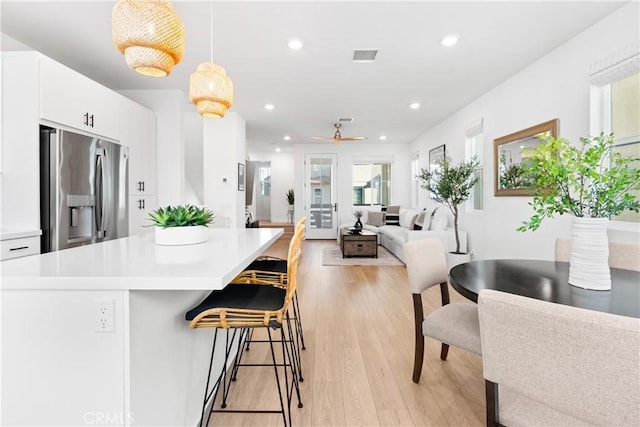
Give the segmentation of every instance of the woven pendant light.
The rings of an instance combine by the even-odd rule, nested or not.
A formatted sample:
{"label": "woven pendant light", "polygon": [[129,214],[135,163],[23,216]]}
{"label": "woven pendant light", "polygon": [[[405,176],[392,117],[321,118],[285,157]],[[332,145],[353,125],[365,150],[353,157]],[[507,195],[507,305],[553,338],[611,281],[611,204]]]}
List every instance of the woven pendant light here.
{"label": "woven pendant light", "polygon": [[215,63],[203,63],[198,66],[196,71],[190,75],[190,99],[197,107],[197,111],[205,117],[218,118],[222,118],[233,104],[233,84],[230,78],[226,74],[225,69]]}
{"label": "woven pendant light", "polygon": [[182,60],[184,53],[184,28],[180,18],[176,15],[170,2],[166,0],[120,0],[112,9],[112,38],[115,46],[125,57],[127,65],[132,69],[144,75],[155,77],[164,77],[171,73],[174,67]]}
{"label": "woven pendant light", "polygon": [[190,80],[189,92],[191,101],[197,106],[198,113],[205,117],[214,118],[222,118],[233,104],[233,84],[230,78],[226,74],[224,68],[217,64],[213,63],[213,1],[211,1],[211,48],[210,55],[211,61],[206,63],[201,63],[191,75]]}

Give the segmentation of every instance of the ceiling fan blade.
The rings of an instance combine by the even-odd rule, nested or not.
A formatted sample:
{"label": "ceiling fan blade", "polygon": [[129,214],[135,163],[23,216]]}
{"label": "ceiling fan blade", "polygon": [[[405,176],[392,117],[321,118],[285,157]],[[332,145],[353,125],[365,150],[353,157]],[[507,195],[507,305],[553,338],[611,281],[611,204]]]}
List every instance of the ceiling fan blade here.
{"label": "ceiling fan blade", "polygon": [[313,136],[310,138],[314,139],[323,140],[333,141],[336,139],[331,137],[325,137]]}
{"label": "ceiling fan blade", "polygon": [[366,140],[369,138],[365,137],[342,137],[341,140],[344,141],[353,141]]}

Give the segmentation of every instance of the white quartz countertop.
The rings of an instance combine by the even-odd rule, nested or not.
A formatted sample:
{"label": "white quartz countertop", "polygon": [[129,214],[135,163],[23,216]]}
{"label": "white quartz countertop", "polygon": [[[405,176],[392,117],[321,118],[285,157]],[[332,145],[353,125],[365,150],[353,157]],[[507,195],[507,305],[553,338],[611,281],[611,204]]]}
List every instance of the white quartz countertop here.
{"label": "white quartz countertop", "polygon": [[87,289],[152,290],[210,290],[222,288],[283,234],[283,229],[258,228],[240,229],[212,229],[208,230],[210,239],[202,244],[181,246],[159,246],[154,243],[154,235],[152,231],[144,234],[50,253],[3,261],[0,265],[0,289]]}

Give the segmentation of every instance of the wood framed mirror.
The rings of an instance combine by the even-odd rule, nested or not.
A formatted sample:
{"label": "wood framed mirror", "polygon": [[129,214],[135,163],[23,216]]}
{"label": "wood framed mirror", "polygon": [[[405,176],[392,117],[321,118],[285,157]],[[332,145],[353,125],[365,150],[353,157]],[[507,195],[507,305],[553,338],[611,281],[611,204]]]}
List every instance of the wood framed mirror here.
{"label": "wood framed mirror", "polygon": [[494,140],[494,180],[495,196],[531,196],[526,190],[528,184],[523,172],[523,164],[526,160],[526,150],[536,146],[541,142],[540,138],[548,135],[557,137],[558,119],[554,119],[549,121],[503,136]]}

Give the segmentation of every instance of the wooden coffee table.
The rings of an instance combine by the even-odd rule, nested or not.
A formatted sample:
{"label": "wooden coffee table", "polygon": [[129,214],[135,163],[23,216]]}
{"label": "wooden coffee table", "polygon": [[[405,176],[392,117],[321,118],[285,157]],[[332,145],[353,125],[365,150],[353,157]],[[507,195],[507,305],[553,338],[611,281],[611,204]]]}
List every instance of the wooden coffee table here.
{"label": "wooden coffee table", "polygon": [[340,230],[341,242],[341,250],[343,257],[378,257],[378,246],[377,241],[378,237],[376,233],[367,230],[363,230],[358,234],[352,234],[348,228],[344,228]]}

